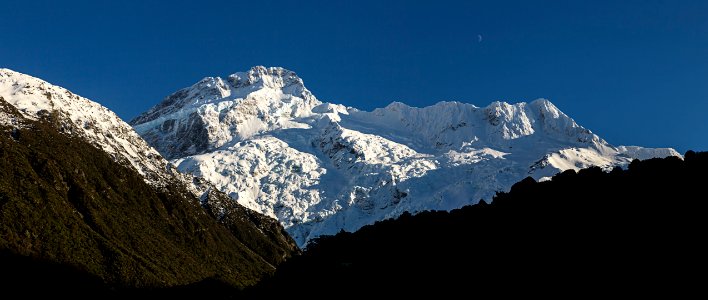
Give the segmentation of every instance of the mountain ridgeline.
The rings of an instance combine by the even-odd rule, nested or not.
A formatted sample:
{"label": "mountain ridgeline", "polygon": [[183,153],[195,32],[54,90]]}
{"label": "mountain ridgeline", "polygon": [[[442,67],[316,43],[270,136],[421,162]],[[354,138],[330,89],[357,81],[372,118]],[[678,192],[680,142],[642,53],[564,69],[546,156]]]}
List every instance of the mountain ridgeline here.
{"label": "mountain ridgeline", "polygon": [[[96,104],[33,78],[2,69],[0,73],[0,175],[0,255],[3,267],[0,271],[4,291],[15,290],[29,296],[49,292],[38,287],[59,287],[71,295],[92,294],[92,286],[102,291],[125,288],[161,288],[186,285],[209,280],[235,287],[252,286],[289,256],[299,251],[294,242],[277,222],[230,201],[223,203],[227,196],[194,179],[170,171],[162,158],[134,133],[130,127]],[[74,108],[94,110],[80,116]]]}
{"label": "mountain ridgeline", "polygon": [[347,291],[348,295],[369,295],[373,291],[399,295],[433,292],[437,294],[468,295],[532,293],[566,295],[567,290],[580,294],[640,295],[667,292],[674,296],[702,291],[704,283],[698,274],[706,267],[705,256],[708,250],[703,240],[706,234],[706,183],[708,179],[708,152],[696,153],[689,151],[684,160],[674,157],[631,162],[627,170],[617,168],[608,173],[595,166],[578,172],[571,170],[553,176],[552,181],[540,182],[527,178],[514,185],[509,193],[498,193],[490,204],[484,202],[450,211],[423,212],[413,216],[406,214],[397,219],[378,222],[353,233],[342,232],[334,236],[322,237],[311,242],[302,256],[295,257],[280,267],[274,277],[264,282],[257,291],[257,295],[286,293],[309,283],[317,282],[319,292]]}
{"label": "mountain ridgeline", "polygon": [[538,180],[564,170],[598,166],[608,169],[629,164],[632,160],[681,155],[672,149],[614,146],[578,124],[549,101],[544,99],[518,103],[494,102],[485,107],[459,102],[442,102],[419,109],[397,102],[370,112],[318,100],[305,86],[303,80],[289,69],[259,67],[225,77],[207,77],[190,86],[176,92],[130,122],[138,133],[181,171],[204,179],[242,205],[278,220],[301,247],[316,236],[335,234],[341,230],[353,231],[379,220],[396,217],[405,211],[448,210],[475,203],[482,198],[490,198],[498,191],[506,191],[516,182],[528,176]]}

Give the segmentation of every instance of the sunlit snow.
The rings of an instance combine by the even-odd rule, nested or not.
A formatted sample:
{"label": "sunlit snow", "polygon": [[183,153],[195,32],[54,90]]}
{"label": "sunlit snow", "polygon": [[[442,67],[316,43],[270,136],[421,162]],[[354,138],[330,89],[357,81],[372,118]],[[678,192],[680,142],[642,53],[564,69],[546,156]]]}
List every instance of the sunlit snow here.
{"label": "sunlit snow", "polygon": [[281,68],[255,67],[247,72],[237,73],[226,78],[209,77],[168,97],[161,103],[132,122],[137,131],[182,171],[203,177],[243,205],[278,219],[301,245],[319,235],[335,233],[342,229],[352,231],[378,220],[397,216],[405,211],[449,210],[490,198],[498,191],[508,190],[512,184],[528,176],[541,179],[567,169],[578,169],[594,165],[606,168],[625,165],[635,158],[678,155],[673,149],[647,149],[639,147],[614,147],[578,124],[547,100],[541,99],[526,103],[495,102],[485,107],[457,102],[441,102],[425,108],[410,107],[398,101],[369,113],[341,105],[321,102],[304,87],[303,81],[292,72]]}

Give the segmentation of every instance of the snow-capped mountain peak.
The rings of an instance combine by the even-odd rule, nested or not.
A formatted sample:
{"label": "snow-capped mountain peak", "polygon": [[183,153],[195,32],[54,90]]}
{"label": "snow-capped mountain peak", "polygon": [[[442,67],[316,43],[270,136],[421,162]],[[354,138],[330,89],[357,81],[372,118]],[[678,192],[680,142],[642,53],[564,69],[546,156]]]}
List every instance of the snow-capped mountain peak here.
{"label": "snow-capped mountain peak", "polygon": [[[262,66],[257,66],[246,72],[238,72],[228,76],[228,80],[231,85],[237,88],[249,86],[264,88],[288,88],[299,89],[301,92],[304,88],[303,80],[296,75],[296,73],[280,67],[276,67],[266,68]],[[295,93],[294,95],[299,95]]]}
{"label": "snow-capped mountain peak", "polygon": [[245,98],[252,93],[264,90],[274,93],[280,93],[311,101],[316,101],[313,95],[306,89],[302,80],[294,72],[278,67],[266,68],[262,66],[252,67],[248,72],[238,72],[230,75],[225,79],[218,77],[205,77],[190,87],[182,89],[167,97],[159,104],[132,120],[130,124],[139,124],[151,121],[158,117],[168,115],[182,109],[188,109],[210,103],[224,101],[228,99],[232,100]]}
{"label": "snow-capped mountain peak", "polygon": [[419,108],[396,102],[370,112],[319,101],[304,87],[302,80],[292,72],[281,68],[254,67],[248,72],[236,73],[223,80],[217,77],[209,77],[168,97],[154,108],[132,121],[137,131],[182,171],[202,177],[243,205],[278,219],[301,245],[322,234],[333,234],[342,229],[352,231],[378,220],[396,216],[405,211],[451,209],[492,197],[498,191],[507,190],[516,182],[528,176],[541,179],[567,169],[578,169],[594,165],[606,168],[628,164],[633,158],[678,155],[673,149],[647,149],[639,147],[615,147],[581,126],[546,99],[511,104],[499,101],[482,107],[460,102],[442,102],[426,107]]}
{"label": "snow-capped mountain peak", "polygon": [[247,139],[257,134],[278,128],[302,127],[307,125],[298,123],[292,119],[311,115],[313,108],[321,104],[304,85],[302,80],[293,72],[282,68],[266,68],[258,65],[247,72],[234,73],[225,80],[219,77],[206,77],[190,87],[178,91],[164,99],[161,103],[134,119],[130,122],[140,134],[155,142],[153,144],[166,158],[172,158],[201,153],[221,147],[227,143]]}

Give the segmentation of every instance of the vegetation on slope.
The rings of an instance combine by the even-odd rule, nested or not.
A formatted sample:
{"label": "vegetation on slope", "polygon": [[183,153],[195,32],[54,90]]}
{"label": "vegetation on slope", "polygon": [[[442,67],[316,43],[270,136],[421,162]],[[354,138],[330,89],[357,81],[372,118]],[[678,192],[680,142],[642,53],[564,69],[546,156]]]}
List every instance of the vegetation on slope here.
{"label": "vegetation on slope", "polygon": [[[59,133],[50,116],[39,122],[26,120],[10,105],[0,99],[0,114],[14,118],[23,124],[20,129],[0,125],[0,250],[5,264],[23,256],[34,262],[47,262],[70,268],[113,287],[164,287],[189,284],[209,278],[239,287],[255,284],[263,275],[273,272],[274,266],[294,251],[292,240],[282,234],[282,228],[272,223],[256,224],[251,221],[265,217],[249,215],[246,210],[233,209],[225,215],[238,221],[232,228],[234,233],[211,217],[179,183],[160,190],[146,184],[139,174],[114,162],[109,155],[79,139]],[[12,278],[11,268],[3,268],[3,277]],[[16,287],[6,281],[5,288]],[[80,280],[73,286],[80,290]]]}

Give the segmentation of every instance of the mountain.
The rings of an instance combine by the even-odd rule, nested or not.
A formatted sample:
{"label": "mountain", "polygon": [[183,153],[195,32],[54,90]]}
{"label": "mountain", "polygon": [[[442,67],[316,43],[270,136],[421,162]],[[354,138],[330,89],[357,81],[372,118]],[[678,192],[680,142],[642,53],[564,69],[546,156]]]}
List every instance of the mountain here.
{"label": "mountain", "polygon": [[445,299],[454,295],[502,297],[516,295],[521,291],[526,295],[566,295],[571,292],[592,295],[687,295],[704,293],[704,283],[695,272],[705,267],[706,246],[701,237],[705,235],[705,183],[708,178],[708,152],[696,153],[688,151],[684,160],[674,157],[631,162],[626,171],[618,168],[607,173],[595,166],[581,171],[568,170],[554,176],[552,180],[538,183],[529,177],[514,185],[509,192],[497,195],[490,204],[483,202],[451,211],[423,212],[413,216],[405,214],[394,220],[381,221],[352,233],[341,232],[335,236],[321,237],[311,242],[302,256],[296,257],[281,265],[273,278],[262,282],[253,294],[260,298],[276,296],[316,281],[320,295],[345,290],[349,296],[385,295],[410,296],[432,293]]}
{"label": "mountain", "polygon": [[337,233],[341,230],[354,231],[367,224],[397,216],[406,211],[449,210],[492,197],[498,191],[507,191],[512,184],[528,176],[544,180],[563,170],[599,166],[605,169],[626,165],[635,158],[681,156],[672,149],[649,149],[638,147],[615,147],[581,126],[547,100],[541,99],[526,103],[509,104],[499,101],[483,107],[457,102],[441,102],[428,107],[416,108],[397,102],[370,112],[318,101],[294,72],[281,68],[255,67],[248,71],[232,74],[226,78],[208,77],[167,97],[161,103],[129,122],[140,135],[182,171],[203,178],[244,206],[277,219],[301,246],[317,236]]}
{"label": "mountain", "polygon": [[56,126],[59,131],[80,137],[87,142],[109,154],[116,161],[135,170],[145,178],[146,182],[156,186],[165,186],[173,176],[166,171],[167,162],[160,154],[151,147],[127,124],[114,113],[104,106],[75,94],[61,87],[55,86],[40,79],[7,69],[0,69],[0,95],[10,104],[19,110],[23,117],[32,120],[38,120],[44,117],[50,117],[56,122]]}
{"label": "mountain", "polygon": [[274,271],[274,266],[299,250],[278,222],[239,205],[201,180],[177,173],[164,158],[112,112],[96,103],[39,79],[6,69],[0,69],[0,202],[0,250],[5,258],[18,256],[71,268],[114,287],[164,287],[189,284],[211,278],[239,287],[254,284],[263,276]]}

